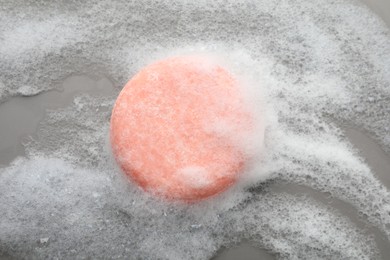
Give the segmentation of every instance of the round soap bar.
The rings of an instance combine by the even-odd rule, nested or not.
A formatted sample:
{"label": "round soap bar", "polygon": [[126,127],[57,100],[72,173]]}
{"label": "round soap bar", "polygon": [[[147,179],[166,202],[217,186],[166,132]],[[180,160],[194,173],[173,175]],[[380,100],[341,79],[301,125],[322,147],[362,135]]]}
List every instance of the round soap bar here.
{"label": "round soap bar", "polygon": [[117,99],[112,113],[110,135],[113,154],[124,173],[145,190],[161,197],[191,202],[201,200],[225,190],[235,182],[244,168],[247,158],[244,147],[239,142],[251,129],[252,116],[245,107],[240,85],[232,75],[212,59],[202,56],[179,56],[159,61],[144,68],[127,83]]}

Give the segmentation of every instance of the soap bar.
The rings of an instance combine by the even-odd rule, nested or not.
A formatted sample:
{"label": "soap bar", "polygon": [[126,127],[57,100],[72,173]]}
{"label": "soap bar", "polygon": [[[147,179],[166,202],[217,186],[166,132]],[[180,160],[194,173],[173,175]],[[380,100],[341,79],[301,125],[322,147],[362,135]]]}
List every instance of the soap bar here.
{"label": "soap bar", "polygon": [[110,137],[113,154],[122,171],[133,181],[146,191],[163,198],[191,202],[199,201],[222,192],[237,181],[245,167],[247,159],[245,148],[240,142],[251,129],[253,121],[251,114],[245,105],[241,86],[234,76],[213,59],[205,56],[188,55],[173,57],[158,61],[144,68],[131,79],[122,90],[117,99],[112,112],[110,130]]}

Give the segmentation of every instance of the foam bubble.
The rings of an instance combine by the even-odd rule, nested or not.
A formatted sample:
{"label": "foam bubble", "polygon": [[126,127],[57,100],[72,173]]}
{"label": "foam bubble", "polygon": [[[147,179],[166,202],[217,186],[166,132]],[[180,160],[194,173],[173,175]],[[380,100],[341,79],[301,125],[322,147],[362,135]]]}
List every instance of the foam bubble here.
{"label": "foam bubble", "polygon": [[[83,95],[76,97],[71,105],[65,108],[48,110],[33,140],[26,144],[27,155],[0,169],[0,211],[5,213],[0,222],[0,255],[18,258],[84,258],[91,257],[157,259],[208,259],[221,247],[248,239],[276,254],[279,258],[298,259],[330,258],[370,259],[379,257],[377,246],[366,229],[359,227],[335,210],[312,199],[278,192],[264,184],[264,180],[302,184],[332,195],[354,206],[368,226],[375,226],[390,238],[390,194],[347,141],[336,121],[364,128],[388,153],[390,149],[389,127],[390,42],[389,31],[379,19],[363,6],[351,1],[330,2],[323,0],[293,2],[289,1],[228,1],[220,2],[162,1],[154,0],[137,2],[121,1],[87,1],[76,3],[59,1],[54,3],[8,2],[0,7],[0,52],[4,58],[0,62],[0,103],[14,95],[29,96],[53,88],[66,77],[74,74],[103,75],[112,80],[117,89],[102,97]],[[255,158],[239,183],[221,195],[195,205],[167,203],[151,196],[123,177],[111,157],[108,138],[110,112],[120,88],[140,68],[157,59],[185,53],[199,53],[211,55],[242,81],[248,107],[253,111],[259,128],[265,128],[264,149],[260,149],[262,134],[236,138]],[[203,170],[192,165],[180,172],[190,176]],[[221,122],[211,128],[229,134]]]}

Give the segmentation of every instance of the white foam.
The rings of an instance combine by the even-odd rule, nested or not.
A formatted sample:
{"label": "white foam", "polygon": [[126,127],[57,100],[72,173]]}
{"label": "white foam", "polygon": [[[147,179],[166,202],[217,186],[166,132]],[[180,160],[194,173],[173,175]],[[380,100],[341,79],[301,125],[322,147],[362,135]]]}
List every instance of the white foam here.
{"label": "white foam", "polygon": [[179,169],[176,174],[177,175],[183,180],[183,183],[188,183],[189,186],[195,188],[200,188],[205,187],[210,184],[210,180],[208,179],[208,175],[207,170],[202,167],[198,166],[187,166],[187,167]]}
{"label": "white foam", "polygon": [[42,51],[42,54],[53,52],[58,52],[60,48],[74,43],[75,41],[80,40],[80,31],[77,31],[74,17],[59,15],[57,16],[35,21],[30,19],[21,23],[2,32],[3,41],[0,47],[0,52],[4,60],[5,59],[29,59],[32,51],[36,55]]}
{"label": "white foam", "polygon": [[[301,184],[326,192],[349,203],[367,217],[361,217],[390,237],[390,196],[387,188],[376,179],[368,167],[345,140],[334,120],[359,126],[371,133],[386,151],[390,151],[389,128],[390,36],[383,23],[364,7],[349,1],[302,0],[298,3],[289,1],[225,1],[221,2],[155,1],[85,1],[78,3],[58,3],[61,9],[49,3],[45,5],[8,3],[0,8],[0,53],[4,56],[0,63],[0,103],[13,95],[32,95],[55,87],[55,83],[72,74],[105,75],[119,88],[112,95],[98,98],[85,95],[77,97],[69,107],[48,111],[38,129],[36,139],[27,144],[27,158],[17,160],[10,166],[0,169],[0,212],[5,213],[0,220],[0,253],[17,258],[84,258],[91,257],[157,259],[208,259],[223,245],[229,245],[247,238],[284,258],[295,259],[335,258],[368,259],[377,258],[375,242],[347,218],[314,200],[276,192],[270,187],[257,194],[265,179]],[[255,158],[239,183],[221,195],[198,204],[189,206],[161,201],[144,192],[122,176],[112,160],[108,142],[109,116],[118,91],[137,70],[155,60],[183,53],[200,53],[211,55],[243,82],[248,106],[255,114],[259,129],[265,127],[264,150],[260,149],[262,134],[236,138],[237,142],[247,148]],[[191,165],[184,173],[190,176],[203,171]],[[214,130],[230,135],[221,122],[213,126]]]}

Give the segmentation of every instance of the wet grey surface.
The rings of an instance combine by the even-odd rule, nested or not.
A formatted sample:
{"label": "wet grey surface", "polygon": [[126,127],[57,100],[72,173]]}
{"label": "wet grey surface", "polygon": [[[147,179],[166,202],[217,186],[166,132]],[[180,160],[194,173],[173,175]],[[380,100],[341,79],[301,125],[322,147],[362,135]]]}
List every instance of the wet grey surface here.
{"label": "wet grey surface", "polygon": [[45,115],[45,110],[65,107],[71,104],[76,95],[85,94],[97,94],[102,95],[112,93],[113,87],[112,83],[106,78],[94,80],[85,76],[72,76],[63,83],[58,85],[57,90],[53,90],[29,97],[16,97],[0,105],[0,122],[2,122],[0,129],[0,160],[0,165],[6,165],[18,156],[24,156],[23,142],[28,142],[32,137],[33,139],[39,123]]}
{"label": "wet grey surface", "polygon": [[[358,211],[354,207],[343,201],[333,197],[329,194],[323,193],[305,186],[287,183],[277,183],[272,186],[272,190],[278,192],[286,192],[293,195],[298,195],[309,196],[314,199],[335,209],[343,215],[348,217],[350,221],[365,232],[369,236],[373,236],[380,252],[381,259],[387,259],[390,254],[389,242],[385,235],[382,231],[365,221],[364,216],[360,215]],[[390,158],[370,137],[358,130],[347,126],[343,128],[347,137],[374,172],[377,178],[389,188],[390,186]],[[250,241],[245,241],[231,248],[225,248],[221,249],[221,253],[213,259],[217,260],[244,259],[262,259],[267,260],[276,258],[272,253],[260,248],[255,247]]]}
{"label": "wet grey surface", "polygon": [[378,144],[377,144],[364,133],[363,132],[353,128],[345,128],[345,132],[349,139],[358,150],[360,155],[364,158],[366,162],[371,168],[378,179],[388,188],[390,188],[390,159],[389,155],[384,152]]}
{"label": "wet grey surface", "polygon": [[390,26],[390,1],[386,0],[363,0],[364,3],[380,16],[387,25]]}
{"label": "wet grey surface", "polygon": [[[65,107],[73,101],[74,96],[83,93],[87,93],[92,94],[97,93],[101,94],[113,92],[112,85],[110,81],[104,78],[96,81],[83,76],[75,76],[68,79],[64,82],[62,91],[56,90],[47,92],[30,97],[16,97],[0,105],[0,122],[2,122],[0,129],[0,165],[6,165],[16,157],[24,154],[23,142],[33,138],[40,120],[44,117],[46,109]],[[277,184],[272,189],[295,194],[301,194],[310,196],[322,203],[329,205],[334,208],[347,217],[360,228],[362,228],[369,235],[373,235],[380,251],[382,258],[386,259],[390,254],[389,242],[381,231],[366,222],[364,216],[360,216],[356,209],[343,201],[333,198],[326,194],[316,191],[310,188],[291,184]],[[390,158],[366,133],[348,126],[343,126],[345,134],[376,175],[386,187],[390,188]],[[217,260],[230,259],[274,259],[275,257],[268,252],[252,245],[248,240],[228,249],[221,249],[218,255],[212,259],[219,259]],[[390,25],[390,1],[383,0],[379,1],[366,0],[367,5],[380,15],[387,24]]]}
{"label": "wet grey surface", "polygon": [[[361,155],[365,158],[366,162],[377,176],[389,189],[390,185],[390,158],[373,140],[357,129],[346,127],[344,130],[348,138],[359,151]],[[249,259],[263,259],[265,260],[272,259],[276,258],[263,249],[256,248],[248,242],[244,242],[235,247],[228,249],[224,249],[218,256],[212,259],[218,260]],[[390,26],[390,1],[386,0],[364,0],[363,2],[379,15],[388,26]],[[375,234],[376,241],[381,252],[382,259],[385,259],[390,256],[389,242],[382,232],[375,228],[375,231],[370,231]],[[340,201],[336,202],[334,200],[327,198],[328,202],[340,210],[350,218],[357,220],[356,211],[352,207]],[[295,193],[302,192],[302,188],[294,188],[289,191]],[[325,198],[324,194],[316,194],[315,199]],[[361,222],[360,227],[365,224]],[[285,187],[280,188],[285,190]]]}
{"label": "wet grey surface", "polygon": [[[0,164],[5,165],[12,161],[15,157],[24,155],[23,140],[28,141],[28,139],[33,138],[40,120],[44,117],[46,109],[51,109],[65,107],[71,103],[76,95],[87,93],[93,95],[97,95],[112,94],[113,90],[112,82],[105,78],[94,80],[84,76],[73,76],[66,80],[59,88],[64,90],[56,90],[43,93],[30,97],[20,97],[14,98],[0,105],[0,122],[7,122],[0,129],[0,133],[3,138],[0,141]],[[368,236],[374,236],[375,241],[384,260],[390,254],[389,243],[383,232],[365,221],[365,217],[360,215],[358,211],[352,206],[347,203],[332,197],[328,194],[317,191],[309,187],[287,183],[276,183],[271,185],[272,190],[276,192],[286,192],[293,195],[305,195],[315,199],[319,202],[330,206],[349,218],[355,225],[366,232]],[[370,138],[364,133],[358,130],[348,126],[343,126],[344,133],[376,175],[385,185],[386,187],[390,187],[390,157]],[[230,248],[221,248],[217,256],[212,259],[216,260],[233,259],[274,259],[275,257],[269,252],[263,249],[256,247],[249,241],[245,241]]]}
{"label": "wet grey surface", "polygon": [[224,248],[220,250],[221,252],[215,257],[211,259],[216,260],[235,260],[239,259],[252,260],[260,260],[258,259],[267,260],[271,260],[276,258],[269,252],[263,249],[256,247],[250,243],[251,242],[246,241],[234,247],[228,248]]}

